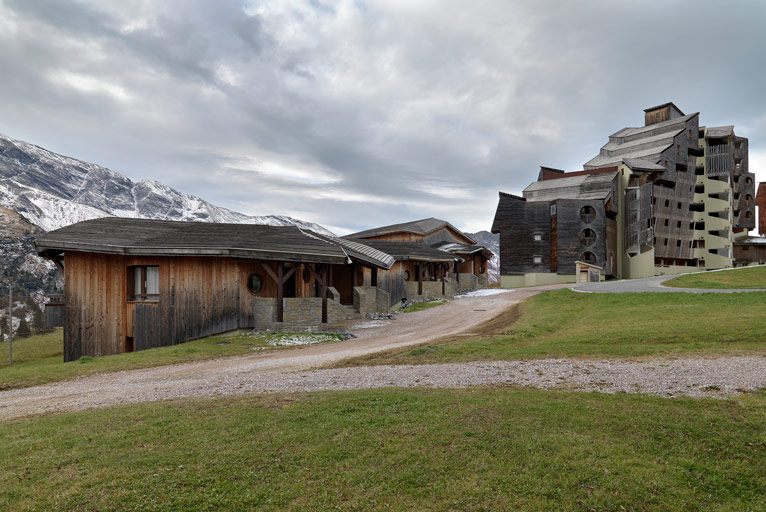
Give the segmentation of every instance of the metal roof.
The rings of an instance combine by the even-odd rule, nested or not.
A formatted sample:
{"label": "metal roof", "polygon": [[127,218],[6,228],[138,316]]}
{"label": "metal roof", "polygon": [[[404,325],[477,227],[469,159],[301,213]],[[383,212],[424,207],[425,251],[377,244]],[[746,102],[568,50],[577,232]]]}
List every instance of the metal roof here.
{"label": "metal roof", "polygon": [[735,245],[766,245],[766,237],[749,237],[734,242]]}
{"label": "metal roof", "polygon": [[613,190],[612,184],[618,171],[590,174],[579,174],[575,176],[532,182],[523,192],[524,198],[528,201],[549,201],[559,199],[605,199],[609,197]]}
{"label": "metal roof", "polygon": [[623,163],[628,166],[631,170],[636,171],[664,171],[665,167],[661,165],[648,160],[637,158],[623,158]]}
{"label": "metal roof", "polygon": [[473,241],[471,237],[467,235],[453,225],[446,221],[432,217],[424,219],[374,228],[348,235],[347,238],[366,238],[401,232],[416,233],[414,234],[426,235],[445,227],[447,227]]}
{"label": "metal roof", "polygon": [[453,254],[464,255],[469,255],[479,253],[481,253],[489,257],[493,255],[492,251],[487,247],[477,244],[471,245],[445,241],[432,245],[433,248]]}
{"label": "metal roof", "polygon": [[109,217],[77,223],[40,236],[35,240],[39,253],[74,251],[134,255],[175,256],[223,256],[254,259],[340,264],[349,263],[349,257],[389,269],[392,263],[389,255],[357,246],[348,246],[331,237],[327,237],[293,226],[280,226],[170,221]]}
{"label": "metal roof", "polygon": [[393,241],[371,240],[362,240],[363,243],[392,256],[397,260],[408,260],[432,262],[444,262],[463,261],[460,257],[449,253],[445,251],[433,248],[421,242],[407,242]]}

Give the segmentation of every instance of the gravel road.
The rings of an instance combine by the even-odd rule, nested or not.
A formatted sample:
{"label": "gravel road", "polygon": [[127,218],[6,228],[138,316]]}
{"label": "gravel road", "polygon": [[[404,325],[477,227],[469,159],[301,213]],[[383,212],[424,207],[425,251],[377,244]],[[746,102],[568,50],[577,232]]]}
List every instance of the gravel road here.
{"label": "gravel road", "polygon": [[751,289],[716,289],[682,288],[672,287],[663,285],[664,282],[678,276],[674,275],[666,275],[647,278],[626,280],[606,281],[598,283],[586,283],[573,286],[573,290],[583,292],[606,293],[633,293],[640,292],[691,293],[697,294],[708,293],[754,293],[762,292],[765,290]]}
{"label": "gravel road", "polygon": [[766,388],[766,357],[757,356],[636,361],[558,359],[523,361],[510,361],[315,369],[350,358],[403,346],[425,343],[442,337],[480,329],[482,324],[509,310],[510,306],[549,287],[452,301],[440,307],[402,315],[388,324],[361,325],[356,339],[301,348],[146,369],[103,374],[45,385],[0,392],[0,421],[38,414],[72,411],[170,399],[266,392],[301,392],[399,387],[455,388],[482,385],[507,385],[608,392],[644,393],[665,396],[720,397],[739,392]]}

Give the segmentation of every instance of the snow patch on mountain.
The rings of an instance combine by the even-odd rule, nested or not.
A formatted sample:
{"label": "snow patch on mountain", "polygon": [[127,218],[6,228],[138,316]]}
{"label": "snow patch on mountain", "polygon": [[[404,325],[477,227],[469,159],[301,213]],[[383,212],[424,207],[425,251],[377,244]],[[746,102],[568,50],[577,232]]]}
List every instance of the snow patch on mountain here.
{"label": "snow patch on mountain", "polygon": [[110,216],[169,220],[280,225],[294,225],[328,235],[333,234],[319,225],[283,216],[250,216],[211,204],[198,197],[182,193],[158,181],[148,180],[134,182],[122,174],[101,166],[54,153],[38,146],[0,135],[0,204],[17,212],[34,224],[48,231],[88,219]]}
{"label": "snow patch on mountain", "polygon": [[488,263],[488,279],[491,284],[500,282],[500,268],[499,255],[500,251],[499,246],[499,235],[491,233],[488,231],[480,231],[475,233],[469,233],[469,236],[475,240],[480,244],[488,248],[493,252],[493,256]]}

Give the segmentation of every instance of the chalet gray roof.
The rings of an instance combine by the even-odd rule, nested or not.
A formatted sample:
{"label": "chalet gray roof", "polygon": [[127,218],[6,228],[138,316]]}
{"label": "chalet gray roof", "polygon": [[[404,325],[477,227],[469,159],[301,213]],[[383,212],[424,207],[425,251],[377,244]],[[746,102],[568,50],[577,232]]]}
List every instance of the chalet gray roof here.
{"label": "chalet gray roof", "polygon": [[421,242],[408,242],[392,241],[370,240],[362,240],[363,243],[392,256],[397,260],[408,260],[432,262],[445,262],[462,261],[461,257],[449,253],[445,251],[433,248]]}
{"label": "chalet gray roof", "polygon": [[108,217],[85,221],[56,230],[40,236],[35,240],[39,253],[74,251],[134,255],[179,256],[223,256],[254,259],[339,264],[348,263],[351,258],[388,269],[393,263],[391,256],[369,248],[365,249],[362,244],[347,244],[333,237],[324,236],[293,226],[279,226],[169,221]]}
{"label": "chalet gray roof", "polygon": [[355,238],[359,239],[383,235],[400,232],[408,232],[422,235],[426,235],[445,227],[448,227],[471,240],[473,239],[448,222],[443,220],[431,217],[424,219],[374,228],[348,235],[348,238]]}
{"label": "chalet gray roof", "polygon": [[585,168],[593,168],[622,163],[626,159],[630,160],[639,159],[656,164],[661,157],[661,153],[671,147],[676,136],[683,132],[688,121],[699,114],[694,113],[661,122],[641,127],[626,127],[611,135],[608,142],[601,149],[599,154],[584,164]]}
{"label": "chalet gray roof", "polygon": [[528,201],[550,201],[558,199],[607,199],[613,191],[612,185],[618,171],[590,174],[580,174],[573,176],[534,182],[523,191],[524,198]]}
{"label": "chalet gray roof", "polygon": [[623,158],[622,162],[626,165],[632,170],[637,171],[664,171],[665,167],[659,164],[653,162],[649,160],[638,158]]}
{"label": "chalet gray roof", "polygon": [[491,258],[492,253],[491,250],[484,246],[477,244],[472,245],[446,241],[432,245],[433,248],[453,254],[464,255],[469,255],[479,253],[483,253]]}
{"label": "chalet gray roof", "polygon": [[338,237],[332,237],[325,235],[318,234],[311,232],[314,235],[340,245],[351,258],[360,261],[384,268],[388,269],[396,262],[395,258],[389,254],[374,248],[367,244],[361,242]]}
{"label": "chalet gray roof", "polygon": [[720,138],[725,138],[734,135],[734,125],[729,126],[713,127],[707,127],[705,130],[705,137]]}

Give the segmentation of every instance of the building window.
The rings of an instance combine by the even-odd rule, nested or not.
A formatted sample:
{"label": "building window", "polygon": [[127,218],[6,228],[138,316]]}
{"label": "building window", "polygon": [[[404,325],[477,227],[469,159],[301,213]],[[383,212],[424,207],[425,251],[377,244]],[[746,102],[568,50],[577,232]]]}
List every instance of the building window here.
{"label": "building window", "polygon": [[677,203],[677,208],[680,209],[682,208],[682,203],[680,202]]}
{"label": "building window", "polygon": [[596,240],[596,232],[589,228],[584,228],[580,233],[580,241],[582,245],[588,246],[592,245]]}
{"label": "building window", "polygon": [[405,270],[403,275],[405,281],[410,281],[411,277],[410,271],[409,270]]}
{"label": "building window", "polygon": [[666,207],[669,207],[669,200],[666,199],[664,203],[665,208]]}
{"label": "building window", "polygon": [[254,295],[258,294],[261,290],[263,286],[263,279],[261,275],[257,273],[253,273],[248,276],[247,283],[247,288],[250,293]]}
{"label": "building window", "polygon": [[588,251],[581,253],[580,260],[584,262],[595,265],[597,261],[596,255],[592,252]]}
{"label": "building window", "polygon": [[677,247],[681,248],[679,247],[681,247],[681,240],[679,240],[681,239],[677,240],[677,245],[676,243]]}
{"label": "building window", "polygon": [[555,204],[551,204],[550,209],[550,215],[552,216],[556,215],[557,211],[557,205]]}
{"label": "building window", "polygon": [[542,258],[543,257],[535,255],[537,256],[533,256],[533,264],[538,265],[542,263]]}
{"label": "building window", "polygon": [[596,216],[596,212],[595,208],[589,205],[585,205],[580,210],[580,217],[583,223],[590,223],[594,221]]}
{"label": "building window", "polygon": [[680,219],[678,222],[677,220],[677,228],[681,228],[682,221],[681,223]]}
{"label": "building window", "polygon": [[667,219],[664,219],[664,226],[668,226],[669,224],[669,219],[665,218]]}
{"label": "building window", "polygon": [[159,266],[132,266],[128,268],[128,300],[133,301],[155,302],[159,300]]}
{"label": "building window", "polygon": [[533,237],[534,241],[542,241],[542,235],[540,234],[534,234]]}

